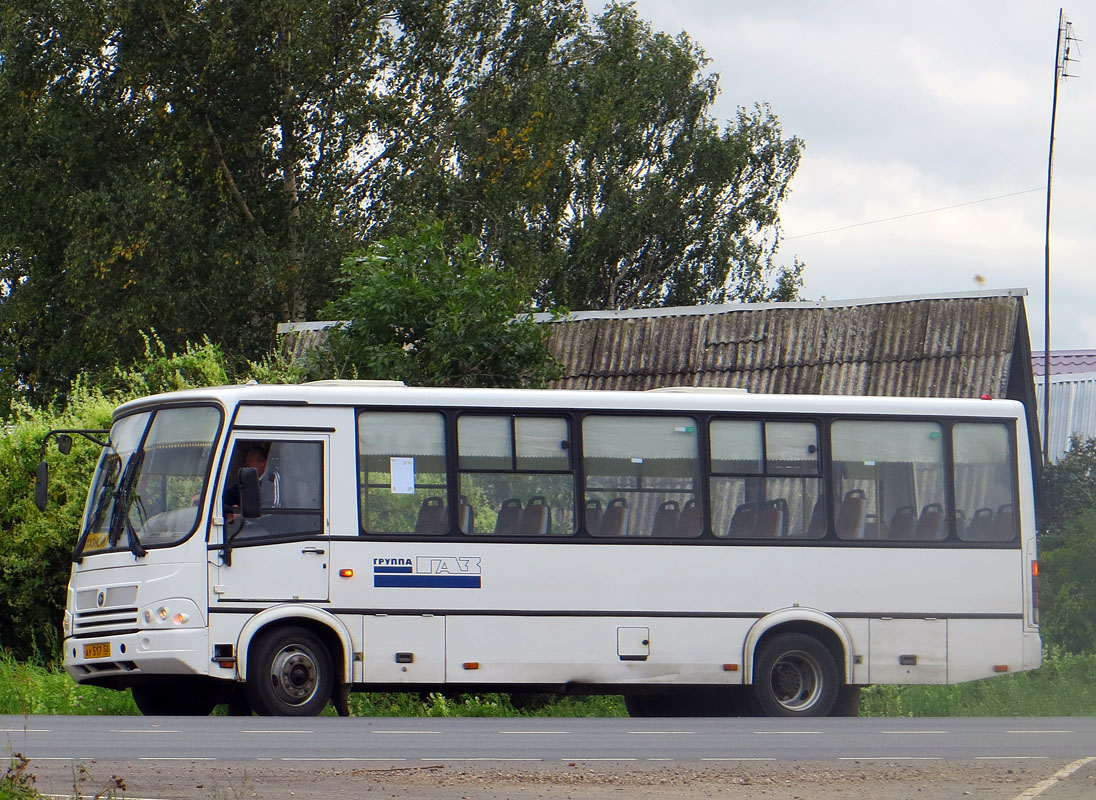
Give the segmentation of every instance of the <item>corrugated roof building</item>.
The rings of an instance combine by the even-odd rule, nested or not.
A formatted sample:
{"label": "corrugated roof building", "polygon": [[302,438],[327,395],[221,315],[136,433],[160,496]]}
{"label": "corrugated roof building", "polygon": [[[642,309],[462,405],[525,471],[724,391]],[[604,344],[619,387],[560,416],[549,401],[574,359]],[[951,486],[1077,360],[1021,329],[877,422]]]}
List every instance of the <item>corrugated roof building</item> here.
{"label": "corrugated roof building", "polygon": [[554,324],[549,346],[566,371],[556,388],[640,390],[675,385],[738,387],[754,392],[955,397],[1008,397],[1032,403],[1034,394],[1023,289],[1004,292],[976,292],[933,297],[901,297],[832,302],[721,305],[614,312],[577,312]]}
{"label": "corrugated roof building", "polygon": [[[739,387],[755,393],[972,397],[987,395],[1024,401],[1033,435],[1033,453],[1038,453],[1035,393],[1023,289],[941,295],[812,302],[702,306],[625,311],[576,312],[554,323],[548,314],[536,318],[551,325],[550,350],[564,367],[564,376],[552,388],[640,390],[669,386]],[[314,345],[333,322],[279,325],[279,332],[292,334],[286,345],[292,353]]]}
{"label": "corrugated roof building", "polygon": [[[1050,376],[1069,374],[1088,373],[1096,372],[1096,350],[1050,350]],[[1035,376],[1040,377],[1046,375],[1046,368],[1045,351],[1032,351],[1032,368]]]}
{"label": "corrugated roof building", "polygon": [[[1050,393],[1048,457],[1051,462],[1056,462],[1069,451],[1072,437],[1078,436],[1084,439],[1096,437],[1096,372],[1080,373],[1052,374],[1050,381]],[[1041,375],[1035,384],[1040,432],[1043,424],[1044,381]]]}

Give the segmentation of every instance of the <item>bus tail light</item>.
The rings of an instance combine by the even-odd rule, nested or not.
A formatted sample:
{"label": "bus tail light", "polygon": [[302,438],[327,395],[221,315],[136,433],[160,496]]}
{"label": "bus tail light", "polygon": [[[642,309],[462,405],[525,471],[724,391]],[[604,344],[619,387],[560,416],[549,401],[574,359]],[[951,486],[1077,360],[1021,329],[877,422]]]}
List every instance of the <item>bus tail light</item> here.
{"label": "bus tail light", "polygon": [[1031,589],[1032,601],[1032,620],[1035,625],[1039,624],[1038,578],[1038,561],[1033,559],[1032,564]]}

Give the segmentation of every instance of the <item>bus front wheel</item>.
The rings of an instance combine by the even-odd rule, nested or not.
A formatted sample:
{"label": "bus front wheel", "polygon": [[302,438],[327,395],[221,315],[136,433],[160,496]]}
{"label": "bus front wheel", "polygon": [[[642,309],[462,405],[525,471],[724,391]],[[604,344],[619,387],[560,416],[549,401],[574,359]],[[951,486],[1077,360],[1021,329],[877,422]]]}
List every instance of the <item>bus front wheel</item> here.
{"label": "bus front wheel", "polygon": [[317,716],[331,698],[334,682],[330,655],[320,638],[306,628],[295,626],[286,626],[263,633],[252,647],[249,659],[245,689],[248,701],[256,713],[265,716]]}
{"label": "bus front wheel", "polygon": [[836,663],[828,649],[812,636],[800,633],[785,633],[776,635],[762,645],[755,660],[754,681],[755,698],[763,713],[771,717],[825,716],[831,713],[837,701],[840,682]]}

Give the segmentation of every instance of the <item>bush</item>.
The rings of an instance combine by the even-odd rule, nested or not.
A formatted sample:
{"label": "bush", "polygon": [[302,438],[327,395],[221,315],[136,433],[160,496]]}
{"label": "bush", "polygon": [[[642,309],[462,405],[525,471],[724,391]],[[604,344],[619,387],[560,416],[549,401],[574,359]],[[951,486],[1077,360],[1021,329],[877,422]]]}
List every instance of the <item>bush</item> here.
{"label": "bush", "polygon": [[[43,514],[33,505],[34,478],[43,438],[51,428],[109,428],[114,407],[127,400],[164,391],[232,382],[222,351],[208,341],[188,346],[180,353],[168,353],[154,333],[146,337],[145,359],[115,371],[111,378],[96,388],[89,385],[86,375],[77,379],[63,409],[37,408],[17,403],[9,411],[0,445],[0,650],[37,663],[47,663],[58,656],[65,596],[73,549],[78,537],[83,509],[99,447],[77,436],[71,453],[64,457],[51,447],[45,456],[50,469],[49,505]],[[294,369],[274,354],[258,364],[251,364],[239,381],[249,380],[253,371],[268,380],[293,378]]]}
{"label": "bush", "polygon": [[387,238],[344,261],[342,282],[347,294],[324,309],[325,318],[349,321],[347,326],[331,330],[323,346],[307,357],[315,377],[353,377],[402,380],[411,385],[486,387],[538,386],[559,375],[560,367],[547,350],[548,327],[521,316],[529,292],[514,279],[512,273],[496,264],[483,262],[476,241],[469,236],[453,245],[447,242],[440,221],[421,224],[411,235]]}

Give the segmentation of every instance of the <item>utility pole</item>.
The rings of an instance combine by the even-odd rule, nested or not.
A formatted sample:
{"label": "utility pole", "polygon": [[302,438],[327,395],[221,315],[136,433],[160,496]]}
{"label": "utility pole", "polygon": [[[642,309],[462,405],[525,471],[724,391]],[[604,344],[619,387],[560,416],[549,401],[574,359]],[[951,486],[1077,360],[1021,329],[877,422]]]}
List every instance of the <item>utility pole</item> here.
{"label": "utility pole", "polygon": [[1064,13],[1064,9],[1060,9],[1057,33],[1048,165],[1045,224],[1044,303],[1044,380],[1043,425],[1043,465],[1049,464],[1049,443],[1050,435],[1049,420],[1050,398],[1050,324],[1050,280],[1051,276],[1050,253],[1051,194],[1053,170],[1053,159],[1057,100],[1059,84],[1066,78],[1076,76],[1068,74],[1068,63],[1080,60],[1070,57],[1071,46],[1078,41],[1074,36],[1072,25]]}

